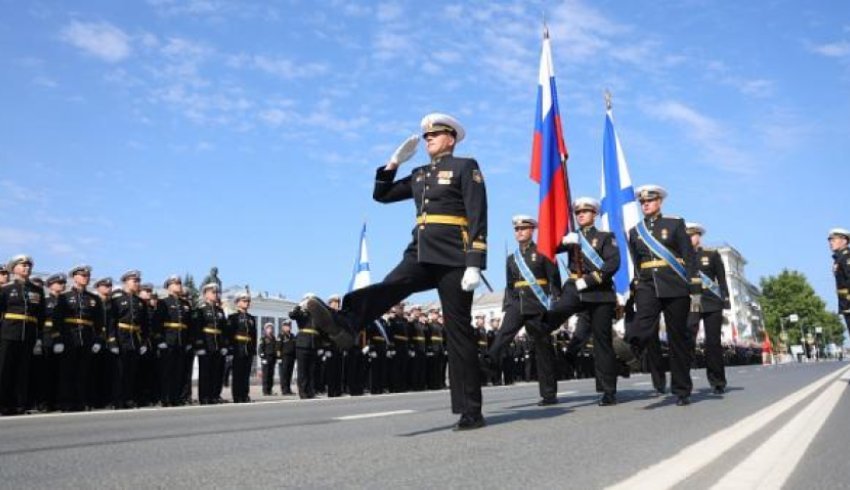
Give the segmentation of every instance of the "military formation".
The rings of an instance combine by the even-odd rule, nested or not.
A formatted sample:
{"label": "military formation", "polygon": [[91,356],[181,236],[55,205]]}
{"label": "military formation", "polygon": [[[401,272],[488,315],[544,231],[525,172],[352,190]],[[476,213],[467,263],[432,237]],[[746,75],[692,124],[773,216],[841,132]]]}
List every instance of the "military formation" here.
{"label": "military formation", "polygon": [[[17,255],[7,265],[0,294],[0,411],[15,415],[33,409],[76,411],[99,407],[127,408],[157,404],[172,406],[192,403],[192,367],[198,361],[198,404],[223,403],[223,383],[229,377],[233,403],[249,402],[249,380],[255,356],[260,358],[263,394],[272,395],[276,366],[283,395],[292,393],[293,373],[297,373],[298,394],[301,398],[444,389],[448,380],[452,412],[461,416],[453,429],[461,431],[484,427],[481,386],[536,379],[540,387],[540,406],[557,404],[557,380],[594,376],[601,406],[617,405],[617,378],[640,368],[650,372],[656,396],[668,394],[667,370],[671,371],[669,388],[678,406],[689,406],[693,385],[690,370],[698,362],[706,366],[708,383],[717,396],[726,391],[726,354],[720,343],[721,312],[730,305],[723,262],[716,251],[701,246],[706,227],[661,212],[668,191],[654,184],[635,189],[644,216],[628,233],[627,243],[618,243],[614,234],[595,228],[600,203],[586,196],[572,203],[576,227],[564,236],[557,252],[566,254],[568,277],[562,278],[554,260],[539,253],[532,237],[537,223],[531,216],[515,216],[512,222],[518,247],[505,264],[507,282],[501,320],[493,319],[488,329],[483,317],[472,318],[473,291],[483,282],[487,253],[487,194],[482,171],[475,159],[454,156],[455,147],[466,135],[457,119],[439,112],[422,118],[422,134],[409,137],[376,172],[373,198],[382,204],[412,199],[416,212],[411,241],[398,264],[382,281],[324,301],[309,293],[289,315],[298,325],[297,336],[287,322],[275,336],[274,326],[260,328],[249,311],[251,299],[247,292],[235,297],[236,311],[227,316],[221,306],[220,282],[204,283],[199,304],[191,304],[177,275],[163,281],[168,296],[158,299],[151,284],[142,284],[139,271],[127,271],[116,290],[108,278],[95,282],[90,292],[91,267],[81,266],[50,276],[42,286],[31,279],[32,258]],[[835,228],[829,235],[841,311],[850,325],[850,231]],[[625,299],[616,295],[612,278],[621,266],[619,247],[627,247],[634,266],[634,280]],[[443,311],[404,306],[403,300],[411,294],[436,288]],[[431,161],[398,179],[398,167],[413,156],[422,138]],[[613,324],[623,318],[625,337],[614,335]],[[705,345],[697,346],[695,340],[700,323],[705,331]],[[572,334],[564,327],[572,316],[577,320]],[[660,340],[662,317],[666,343]]]}

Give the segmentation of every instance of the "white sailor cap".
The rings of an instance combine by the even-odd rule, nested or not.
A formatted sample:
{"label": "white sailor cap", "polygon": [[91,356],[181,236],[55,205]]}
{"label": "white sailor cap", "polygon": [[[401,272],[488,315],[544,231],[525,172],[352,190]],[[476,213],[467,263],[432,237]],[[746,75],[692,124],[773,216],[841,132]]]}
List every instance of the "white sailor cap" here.
{"label": "white sailor cap", "polygon": [[315,293],[311,292],[308,292],[303,295],[302,300],[306,300],[312,298],[318,298],[318,297]]}
{"label": "white sailor cap", "polygon": [[843,228],[837,227],[839,228],[834,228],[829,231],[829,238],[832,238],[834,236],[839,236],[843,237],[848,240],[850,240],[850,230]]}
{"label": "white sailor cap", "polygon": [[10,259],[7,265],[7,269],[10,273],[16,265],[23,263],[28,263],[31,267],[33,264],[33,259],[28,255],[22,254],[18,254],[20,255],[16,255]]}
{"label": "white sailor cap", "polygon": [[573,203],[573,211],[576,212],[589,209],[593,211],[594,213],[598,213],[600,208],[600,203],[597,199],[590,197],[578,197]]}
{"label": "white sailor cap", "polygon": [[179,275],[173,274],[169,276],[168,276],[164,282],[164,286],[163,287],[167,289],[171,284],[182,284],[182,280]]}
{"label": "white sailor cap", "polygon": [[91,275],[92,267],[88,265],[78,265],[69,270],[68,276],[74,277],[73,276],[78,274]]}
{"label": "white sailor cap", "polygon": [[112,278],[110,277],[103,277],[96,281],[94,284],[95,287],[99,287],[103,286],[111,288],[113,285]]}
{"label": "white sailor cap", "polygon": [[125,282],[131,279],[134,279],[141,280],[141,272],[137,270],[130,270],[122,274],[121,278],[120,278],[122,282]]}
{"label": "white sailor cap", "polygon": [[686,231],[688,235],[695,234],[699,234],[704,237],[706,231],[705,227],[699,223],[695,222],[686,222]]}
{"label": "white sailor cap", "polygon": [[341,301],[341,295],[339,294],[333,294],[329,296],[328,301],[329,303],[335,301]]}
{"label": "white sailor cap", "polygon": [[63,284],[67,282],[67,276],[63,273],[56,273],[47,277],[46,281],[47,287],[55,283],[63,283]]}
{"label": "white sailor cap", "polygon": [[453,117],[449,115],[441,113],[432,113],[425,116],[421,121],[421,128],[424,136],[430,133],[441,132],[449,132],[454,135],[456,142],[462,141],[465,136],[465,130],[459,121]]}
{"label": "white sailor cap", "polygon": [[537,227],[537,222],[531,215],[519,214],[521,215],[516,215],[512,217],[512,223],[514,227],[523,225]]}
{"label": "white sailor cap", "polygon": [[664,199],[666,198],[668,194],[666,190],[662,187],[658,185],[651,184],[638,187],[635,191],[635,197],[639,200]]}
{"label": "white sailor cap", "polygon": [[201,291],[203,293],[210,289],[214,290],[215,292],[219,292],[219,287],[217,283],[213,282],[210,282],[202,286]]}
{"label": "white sailor cap", "polygon": [[248,301],[252,300],[250,295],[247,291],[243,291],[236,294],[235,299],[236,302],[244,300]]}

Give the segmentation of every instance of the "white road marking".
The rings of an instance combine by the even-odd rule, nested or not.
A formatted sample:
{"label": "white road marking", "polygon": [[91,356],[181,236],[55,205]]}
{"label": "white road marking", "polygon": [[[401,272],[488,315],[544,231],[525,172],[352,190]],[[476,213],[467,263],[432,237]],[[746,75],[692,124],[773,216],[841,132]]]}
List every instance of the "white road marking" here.
{"label": "white road marking", "polygon": [[631,477],[607,488],[618,489],[653,489],[670,488],[681,482],[718,458],[728,450],[767,425],[791,408],[827,384],[835,380],[847,371],[850,367],[844,367],[813,382],[801,389],[728,427],[684,448],[676,454],[638,472]]}
{"label": "white road marking", "polygon": [[651,382],[647,381],[643,382],[632,383],[632,386],[648,386],[652,384]]}
{"label": "white road marking", "polygon": [[575,390],[569,390],[567,391],[559,392],[555,395],[558,396],[566,396],[576,394],[579,392]]}
{"label": "white road marking", "polygon": [[836,380],[826,390],[790,421],[713,486],[713,489],[761,488],[765,489],[782,488],[802,458],[808,447],[838,403],[847,385]]}
{"label": "white road marking", "polygon": [[353,415],[346,416],[334,417],[334,420],[343,421],[355,420],[382,417],[415,413],[415,410],[399,410],[395,411],[377,412],[372,413]]}
{"label": "white road marking", "polygon": [[844,373],[840,378],[841,381],[850,381],[850,371],[848,371]]}

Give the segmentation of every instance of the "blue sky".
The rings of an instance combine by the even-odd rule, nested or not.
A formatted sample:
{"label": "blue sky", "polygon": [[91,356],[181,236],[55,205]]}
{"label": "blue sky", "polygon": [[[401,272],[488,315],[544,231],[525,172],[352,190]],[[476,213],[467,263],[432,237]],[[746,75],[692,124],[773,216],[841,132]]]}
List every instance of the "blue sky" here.
{"label": "blue sky", "polygon": [[[850,164],[850,5],[843,1],[716,2],[712,1],[368,2],[185,0],[41,2],[0,1],[0,6],[0,48],[3,89],[0,93],[0,255],[32,253],[39,271],[66,270],[78,261],[93,264],[96,277],[139,267],[155,283],[174,272],[202,276],[216,264],[226,284],[250,284],[253,290],[298,297],[307,290],[326,295],[347,287],[362,221],[367,218],[373,279],[380,278],[398,262],[415,218],[411,203],[381,205],[370,200],[374,171],[429,111],[449,112],[463,121],[469,134],[456,153],[475,156],[482,166],[490,197],[490,277],[496,288],[504,285],[504,252],[511,239],[510,215],[536,212],[537,189],[528,176],[543,9],[549,21],[574,195],[599,195],[605,88],[613,92],[616,125],[636,184],[657,182],[671,191],[664,211],[706,224],[708,244],[731,243],[747,257],[750,280],[791,267],[803,271],[833,308],[835,301],[826,233],[833,226],[850,227]],[[406,169],[427,159],[422,149]]]}

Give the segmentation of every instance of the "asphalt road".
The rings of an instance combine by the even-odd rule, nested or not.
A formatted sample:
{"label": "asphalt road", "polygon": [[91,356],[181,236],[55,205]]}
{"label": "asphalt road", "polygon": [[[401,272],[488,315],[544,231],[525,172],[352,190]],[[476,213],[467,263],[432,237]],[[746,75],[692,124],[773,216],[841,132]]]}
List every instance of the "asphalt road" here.
{"label": "asphalt road", "polygon": [[560,382],[559,406],[538,408],[536,384],[485,388],[486,429],[456,434],[449,429],[457,418],[449,413],[448,391],[350,398],[256,402],[252,404],[26,416],[0,419],[0,488],[269,488],[273,487],[492,488],[670,488],[850,488],[850,472],[847,468],[850,402],[848,363],[828,362],[764,367],[728,367],[729,391],[725,396],[711,396],[702,371],[693,371],[695,390],[691,407],[676,407],[674,397],[653,398],[648,377],[641,375],[620,381],[618,406],[599,408],[592,380]]}

